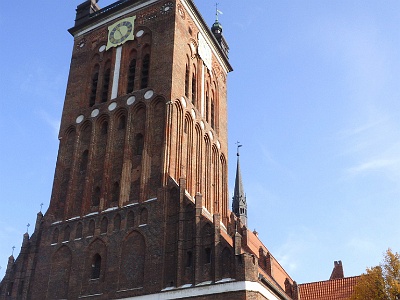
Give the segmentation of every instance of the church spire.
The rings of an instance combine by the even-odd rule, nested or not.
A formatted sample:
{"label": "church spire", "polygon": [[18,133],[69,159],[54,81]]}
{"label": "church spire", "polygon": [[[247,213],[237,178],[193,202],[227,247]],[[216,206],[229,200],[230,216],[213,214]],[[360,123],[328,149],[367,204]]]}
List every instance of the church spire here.
{"label": "church spire", "polygon": [[244,191],[241,174],[239,157],[240,159],[239,149],[242,145],[241,146],[238,141],[237,146],[237,164],[236,175],[234,193],[232,205],[232,209],[235,214],[240,220],[243,225],[247,226],[247,208],[246,197]]}

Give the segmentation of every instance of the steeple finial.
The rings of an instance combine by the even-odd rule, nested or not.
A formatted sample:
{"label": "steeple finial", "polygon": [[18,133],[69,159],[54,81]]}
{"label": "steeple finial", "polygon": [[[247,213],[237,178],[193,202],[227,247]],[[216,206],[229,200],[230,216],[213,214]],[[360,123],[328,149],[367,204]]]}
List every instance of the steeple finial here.
{"label": "steeple finial", "polygon": [[217,22],[219,18],[219,14],[223,14],[223,12],[218,9],[218,3],[216,3],[215,7],[216,5],[216,20]]}
{"label": "steeple finial", "polygon": [[241,223],[247,227],[247,209],[246,194],[245,196],[242,180],[240,166],[239,158],[240,156],[239,152],[239,148],[243,146],[238,142],[236,143],[237,147],[237,166],[235,182],[234,193],[232,205],[232,210],[236,216],[240,219]]}

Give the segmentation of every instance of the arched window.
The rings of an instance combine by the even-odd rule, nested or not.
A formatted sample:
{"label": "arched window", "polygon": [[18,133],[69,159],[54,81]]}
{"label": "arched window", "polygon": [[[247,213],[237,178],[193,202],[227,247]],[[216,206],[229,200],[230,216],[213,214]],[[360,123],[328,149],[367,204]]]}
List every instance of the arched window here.
{"label": "arched window", "polygon": [[135,58],[133,59],[132,59],[129,66],[128,75],[127,92],[128,93],[130,93],[134,91],[134,86],[136,70],[136,58]]}
{"label": "arched window", "polygon": [[129,229],[134,227],[134,213],[131,211],[130,211],[127,216],[127,228]]}
{"label": "arched window", "polygon": [[209,93],[208,84],[207,87],[205,101],[205,111],[206,121],[209,122]]}
{"label": "arched window", "polygon": [[91,270],[91,279],[98,279],[100,278],[101,270],[101,257],[98,253],[94,255],[92,259]]}
{"label": "arched window", "polygon": [[118,123],[118,129],[120,130],[125,129],[126,125],[126,119],[125,115],[121,115],[119,118]]}
{"label": "arched window", "polygon": [[102,102],[107,102],[108,98],[109,89],[110,81],[110,74],[111,72],[109,67],[105,70],[103,78],[102,96]]}
{"label": "arched window", "polygon": [[64,236],[63,241],[65,242],[70,240],[70,238],[71,228],[69,226],[65,226],[67,227],[64,230]]}
{"label": "arched window", "polygon": [[91,88],[89,102],[89,106],[93,106],[95,104],[96,100],[97,89],[99,73],[99,67],[100,66],[96,65],[93,71],[91,81]]}
{"label": "arched window", "polygon": [[140,213],[140,224],[147,224],[148,220],[148,212],[146,208],[143,208]]}
{"label": "arched window", "polygon": [[106,135],[108,132],[108,122],[106,121],[102,123],[101,128],[101,133],[102,135]]}
{"label": "arched window", "polygon": [[188,97],[189,97],[189,78],[190,74],[189,65],[187,64],[186,63],[185,79],[185,96]]}
{"label": "arched window", "polygon": [[192,101],[193,105],[196,105],[196,95],[197,91],[196,82],[196,75],[194,72],[192,75]]}
{"label": "arched window", "polygon": [[95,228],[95,222],[94,220],[90,220],[89,225],[88,236],[94,236]]}
{"label": "arched window", "polygon": [[117,180],[116,182],[114,182],[112,189],[112,202],[118,202],[119,198],[119,190],[120,192],[119,183]]}
{"label": "arched window", "polygon": [[78,223],[77,226],[76,230],[75,239],[78,239],[82,238],[82,230],[83,232],[82,226],[83,228],[82,223]]}
{"label": "arched window", "polygon": [[144,146],[144,139],[142,134],[140,133],[135,136],[135,152],[134,150],[135,155],[142,155],[143,150]]}
{"label": "arched window", "polygon": [[104,217],[101,222],[100,231],[101,234],[103,234],[107,233],[108,225],[108,219],[105,217]]}
{"label": "arched window", "polygon": [[89,154],[88,150],[85,150],[82,155],[80,167],[80,173],[83,174],[86,172],[88,161],[88,154]]}
{"label": "arched window", "polygon": [[100,202],[101,191],[99,186],[98,186],[94,189],[94,193],[92,195],[92,206],[99,206]]}
{"label": "arched window", "polygon": [[205,247],[205,262],[206,264],[211,263],[211,259],[212,255],[211,248],[207,247],[206,249]]}
{"label": "arched window", "polygon": [[121,222],[121,217],[118,213],[114,218],[114,226],[113,230],[115,231],[119,231],[120,230]]}
{"label": "arched window", "polygon": [[151,55],[147,54],[143,57],[142,63],[141,78],[141,89],[146,88],[147,88],[148,84],[149,76],[150,58],[150,56]]}
{"label": "arched window", "polygon": [[58,243],[59,233],[58,227],[57,229],[56,227],[53,233],[52,240],[52,244],[54,244]]}
{"label": "arched window", "polygon": [[215,128],[214,129],[215,125],[215,107],[213,99],[211,101],[211,117],[210,115],[211,122],[211,126],[214,130]]}

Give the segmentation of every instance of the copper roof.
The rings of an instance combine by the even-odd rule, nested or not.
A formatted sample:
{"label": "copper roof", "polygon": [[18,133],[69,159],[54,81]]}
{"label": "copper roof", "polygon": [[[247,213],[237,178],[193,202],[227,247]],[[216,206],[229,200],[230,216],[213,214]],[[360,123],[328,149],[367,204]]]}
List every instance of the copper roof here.
{"label": "copper roof", "polygon": [[324,281],[315,282],[311,283],[299,284],[300,300],[342,300],[349,299],[360,276],[356,276],[352,277],[349,277]]}

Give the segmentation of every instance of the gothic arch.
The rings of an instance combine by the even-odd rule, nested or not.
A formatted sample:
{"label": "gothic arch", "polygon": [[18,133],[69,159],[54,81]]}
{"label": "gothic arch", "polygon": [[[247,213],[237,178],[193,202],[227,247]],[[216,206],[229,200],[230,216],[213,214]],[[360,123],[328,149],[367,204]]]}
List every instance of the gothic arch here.
{"label": "gothic arch", "polygon": [[141,197],[141,188],[142,168],[143,158],[146,151],[145,149],[146,145],[146,130],[147,108],[145,102],[140,101],[131,107],[130,122],[130,129],[129,134],[130,138],[129,147],[129,153],[131,153],[132,163],[131,161],[132,166],[130,178],[130,191],[129,198],[130,202],[139,202]]}
{"label": "gothic arch", "polygon": [[63,245],[54,253],[51,259],[51,269],[48,284],[47,299],[68,299],[69,283],[70,273],[71,269],[72,253],[70,249],[65,245]]}
{"label": "gothic arch", "polygon": [[143,287],[143,285],[145,274],[146,246],[145,238],[141,233],[137,231],[133,231],[125,237],[121,244],[121,256],[119,275],[119,289],[127,289]]}

